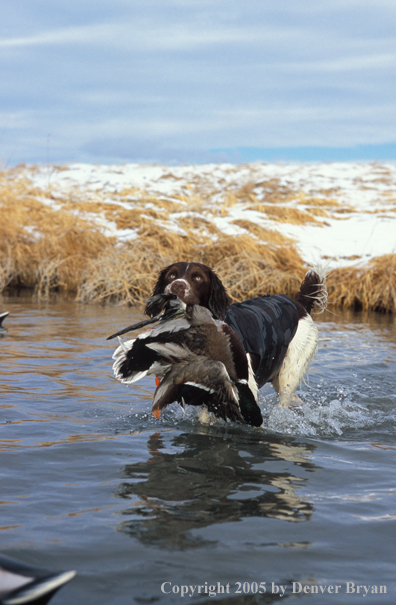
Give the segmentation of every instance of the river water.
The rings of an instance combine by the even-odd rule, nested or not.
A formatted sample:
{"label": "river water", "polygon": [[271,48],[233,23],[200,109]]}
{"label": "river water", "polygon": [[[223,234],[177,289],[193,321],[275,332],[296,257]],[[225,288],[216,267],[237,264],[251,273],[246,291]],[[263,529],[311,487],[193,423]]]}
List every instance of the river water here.
{"label": "river water", "polygon": [[0,487],[0,554],[11,556],[26,563],[56,570],[77,569],[77,578],[59,591],[50,604],[213,603],[236,605],[265,603],[299,597],[301,603],[396,603],[396,322],[392,316],[345,313],[338,310],[317,317],[320,333],[320,349],[310,371],[309,384],[298,391],[304,405],[292,410],[278,410],[274,393],[267,385],[259,394],[264,418],[263,430],[222,422],[204,426],[193,409],[185,412],[174,404],[157,420],[149,413],[154,386],[152,378],[128,388],[114,380],[111,369],[114,341],[107,342],[104,337],[140,318],[139,311],[113,305],[81,305],[61,298],[45,304],[24,296],[2,295],[0,309],[11,312],[0,335],[1,478]]}

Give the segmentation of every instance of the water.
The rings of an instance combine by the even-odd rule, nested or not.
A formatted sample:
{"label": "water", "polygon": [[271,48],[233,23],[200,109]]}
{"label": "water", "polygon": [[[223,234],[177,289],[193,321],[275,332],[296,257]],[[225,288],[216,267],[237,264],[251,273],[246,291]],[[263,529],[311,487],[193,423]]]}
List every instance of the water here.
{"label": "water", "polygon": [[[222,422],[203,426],[192,409],[186,413],[174,405],[157,421],[149,413],[154,384],[150,378],[131,389],[112,379],[111,356],[115,345],[104,337],[140,318],[129,309],[115,306],[84,306],[62,299],[46,304],[22,297],[2,297],[0,309],[10,311],[0,338],[1,475],[0,488],[0,552],[33,565],[62,570],[76,569],[79,575],[50,601],[55,604],[215,603],[238,605],[270,602],[299,596],[301,603],[394,603],[396,586],[396,322],[392,317],[379,315],[327,314],[319,317],[320,350],[310,372],[309,385],[298,392],[304,404],[293,410],[279,410],[270,386],[261,390],[260,401],[264,417],[264,431]],[[213,589],[205,595],[205,584]]]}

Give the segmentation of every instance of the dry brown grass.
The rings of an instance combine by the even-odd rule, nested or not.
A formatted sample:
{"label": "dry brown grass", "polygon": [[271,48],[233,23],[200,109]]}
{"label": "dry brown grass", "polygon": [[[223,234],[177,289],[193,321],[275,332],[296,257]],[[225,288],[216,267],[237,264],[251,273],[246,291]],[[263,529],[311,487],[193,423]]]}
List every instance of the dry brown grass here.
{"label": "dry brown grass", "polygon": [[1,282],[3,287],[8,284],[36,288],[39,294],[47,294],[56,287],[68,290],[77,290],[80,273],[89,258],[99,255],[112,243],[110,239],[105,237],[94,225],[62,209],[53,209],[45,203],[46,193],[32,188],[30,181],[22,178],[10,179],[8,174],[1,173],[0,178],[0,210],[1,214],[0,233]]}
{"label": "dry brown grass", "polygon": [[116,248],[88,264],[77,292],[77,300],[84,302],[110,300],[126,303],[144,302],[150,295],[158,273],[163,267],[180,260],[201,262],[214,268],[224,283],[234,301],[266,293],[272,294],[279,291],[293,295],[298,291],[300,281],[304,273],[303,262],[295,248],[289,246],[275,250],[265,245],[258,243],[248,236],[228,237],[223,235],[215,242],[208,240],[204,242],[192,233],[189,237],[157,231]]}
{"label": "dry brown grass", "polygon": [[[169,200],[135,188],[126,189],[113,195],[111,203],[102,191],[88,192],[74,189],[66,195],[32,186],[26,167],[0,172],[0,291],[7,286],[34,287],[39,295],[48,297],[53,290],[77,291],[77,300],[86,302],[111,300],[131,304],[144,301],[150,295],[158,272],[166,265],[181,260],[202,262],[214,268],[224,283],[234,301],[263,294],[284,293],[295,296],[306,269],[294,241],[276,231],[276,222],[286,221],[296,224],[319,223],[314,217],[350,210],[333,199],[301,197],[301,202],[309,211],[283,205],[299,193],[279,184],[276,179],[259,183],[254,181],[239,189],[231,187],[225,192],[221,203],[212,204],[209,187],[203,192],[195,182],[188,195],[175,195]],[[396,254],[376,258],[364,269],[336,269],[329,277],[330,298],[333,303],[348,307],[396,311]],[[274,229],[267,229],[252,221],[240,219],[232,222],[246,231],[243,235],[228,237],[215,226],[213,215],[226,216],[232,206],[241,202],[275,221]],[[135,230],[136,238],[123,243],[105,235],[95,221],[99,215],[114,222],[118,228]],[[258,202],[254,190],[258,186],[264,187],[266,204]],[[178,234],[172,229],[176,223]]]}
{"label": "dry brown grass", "polygon": [[217,244],[209,249],[205,258],[202,262],[216,268],[216,272],[225,284],[230,295],[235,300],[240,300],[264,294],[284,293],[293,296],[298,292],[300,283],[305,271],[303,260],[293,245],[275,247],[253,241],[249,236],[229,237],[224,236]]}
{"label": "dry brown grass", "polygon": [[267,244],[278,246],[279,245],[284,246],[291,245],[295,245],[295,241],[293,239],[283,235],[279,232],[274,230],[264,228],[258,224],[246,219],[239,219],[232,221],[232,223],[244,229],[255,236],[261,241]]}
{"label": "dry brown grass", "polygon": [[[178,226],[185,230],[185,231],[189,233],[193,233],[198,230],[202,230],[213,235],[220,235],[221,233],[214,223],[207,219],[203,217],[197,216],[186,216],[178,218]],[[202,238],[202,240],[207,238]]]}
{"label": "dry brown grass", "polygon": [[270,219],[274,221],[296,224],[302,224],[313,223],[317,225],[322,225],[322,223],[316,220],[315,216],[311,213],[299,209],[294,207],[282,206],[277,206],[268,204],[256,203],[248,207],[249,210],[254,210],[263,213]]}
{"label": "dry brown grass", "polygon": [[258,202],[254,190],[258,188],[263,192],[265,201],[267,203],[274,204],[287,202],[295,198],[296,194],[295,190],[287,185],[281,184],[280,179],[276,178],[266,180],[257,182],[252,181],[244,185],[234,193],[238,200]]}
{"label": "dry brown grass", "polygon": [[328,279],[329,297],[334,304],[357,309],[396,312],[396,253],[374,258],[365,268],[342,268],[332,271]]}
{"label": "dry brown grass", "polygon": [[322,207],[330,210],[332,209],[341,207],[341,203],[334,198],[320,197],[309,197],[303,192],[299,192],[298,198],[300,203],[307,206]]}

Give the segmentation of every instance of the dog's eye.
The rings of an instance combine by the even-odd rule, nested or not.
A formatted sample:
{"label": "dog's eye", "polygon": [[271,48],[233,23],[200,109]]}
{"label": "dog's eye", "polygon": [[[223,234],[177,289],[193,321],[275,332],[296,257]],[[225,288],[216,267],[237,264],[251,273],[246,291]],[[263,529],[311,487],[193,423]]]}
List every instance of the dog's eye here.
{"label": "dog's eye", "polygon": [[174,272],[170,274],[169,277],[169,278],[173,280],[174,279],[177,277],[176,272],[175,274]]}
{"label": "dog's eye", "polygon": [[193,277],[194,281],[202,281],[202,277],[200,275],[196,275]]}

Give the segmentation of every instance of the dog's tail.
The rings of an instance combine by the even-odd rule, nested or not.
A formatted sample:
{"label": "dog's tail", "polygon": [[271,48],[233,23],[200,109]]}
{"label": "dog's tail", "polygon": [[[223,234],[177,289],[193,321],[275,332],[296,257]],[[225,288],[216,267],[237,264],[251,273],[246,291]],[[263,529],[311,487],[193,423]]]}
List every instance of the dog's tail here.
{"label": "dog's tail", "polygon": [[327,306],[328,294],[326,284],[326,279],[328,271],[322,267],[317,266],[312,269],[308,270],[300,287],[300,290],[297,296],[297,300],[306,310],[310,314],[313,308],[320,313],[324,311]]}

